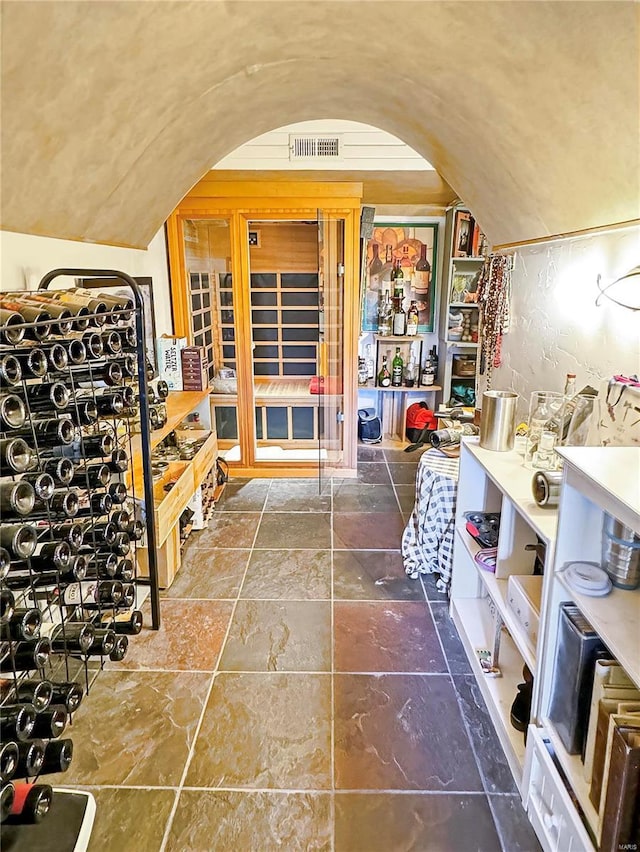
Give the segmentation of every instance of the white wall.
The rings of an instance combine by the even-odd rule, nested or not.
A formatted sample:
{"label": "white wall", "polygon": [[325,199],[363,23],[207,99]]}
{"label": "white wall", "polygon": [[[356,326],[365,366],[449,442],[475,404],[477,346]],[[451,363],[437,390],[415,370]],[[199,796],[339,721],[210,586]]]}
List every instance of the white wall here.
{"label": "white wall", "polygon": [[153,282],[157,334],[172,333],[172,323],[164,229],[160,229],[146,250],[142,250],[48,238],[4,231],[0,232],[0,266],[1,272],[0,289],[5,290],[35,289],[40,279],[48,272],[56,268],[91,268],[114,269],[134,276],[152,276]]}
{"label": "white wall", "polygon": [[517,248],[513,281],[511,330],[503,338],[503,365],[493,371],[493,389],[511,389],[521,394],[520,414],[526,414],[530,392],[534,390],[562,390],[566,372],[576,372],[578,388],[588,383],[597,388],[602,380],[616,374],[640,374],[640,325],[637,312],[626,310],[604,299],[599,307],[594,304],[598,295],[596,279],[600,273],[604,282],[613,280],[639,263],[640,227]]}

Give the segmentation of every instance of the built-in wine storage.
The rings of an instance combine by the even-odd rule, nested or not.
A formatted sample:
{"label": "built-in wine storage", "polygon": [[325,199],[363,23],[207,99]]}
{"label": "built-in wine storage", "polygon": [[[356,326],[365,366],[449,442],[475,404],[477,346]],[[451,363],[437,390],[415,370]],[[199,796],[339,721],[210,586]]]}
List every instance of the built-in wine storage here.
{"label": "built-in wine storage", "polygon": [[[151,589],[153,627],[159,626],[153,511],[149,522],[140,507],[153,504],[150,466],[148,386],[143,341],[143,306],[135,281],[119,273],[84,270],[58,270],[46,276],[37,292],[0,293],[0,800],[3,832],[12,833],[11,825],[39,822],[48,812],[53,797],[47,776],[67,769],[74,753],[69,724],[104,662],[124,659],[129,639],[142,629],[141,601]],[[48,290],[51,281],[62,274],[85,279],[86,289]],[[132,476],[132,445],[142,448],[143,478]],[[145,545],[148,580],[137,579],[137,549]],[[99,279],[116,276],[122,286],[105,288]]]}

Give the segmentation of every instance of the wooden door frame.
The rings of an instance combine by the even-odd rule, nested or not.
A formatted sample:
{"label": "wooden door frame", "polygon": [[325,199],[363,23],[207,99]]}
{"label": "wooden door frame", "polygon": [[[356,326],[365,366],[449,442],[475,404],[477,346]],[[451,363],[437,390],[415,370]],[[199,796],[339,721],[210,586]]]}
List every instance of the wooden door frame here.
{"label": "wooden door frame", "polygon": [[[188,219],[227,219],[230,224],[231,248],[231,266],[236,317],[236,345],[239,352],[246,352],[251,343],[251,314],[249,302],[249,247],[246,237],[248,222],[268,219],[274,221],[317,220],[318,210],[345,221],[344,248],[343,385],[344,431],[342,476],[355,475],[357,464],[357,368],[359,325],[359,243],[362,184],[350,182],[264,181],[217,181],[214,173],[210,173],[194,187],[167,220],[167,240],[175,335],[192,340],[183,236],[183,222]],[[238,426],[242,463],[232,465],[237,476],[310,476],[310,464],[255,462],[255,420],[253,410],[254,388],[248,360],[237,356],[238,397],[253,403],[238,405]]]}

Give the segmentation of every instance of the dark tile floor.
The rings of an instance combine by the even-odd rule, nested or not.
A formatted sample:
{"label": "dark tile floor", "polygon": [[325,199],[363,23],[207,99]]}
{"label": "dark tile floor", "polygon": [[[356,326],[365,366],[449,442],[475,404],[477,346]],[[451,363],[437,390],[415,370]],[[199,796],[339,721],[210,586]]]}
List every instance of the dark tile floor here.
{"label": "dark tile floor", "polygon": [[517,791],[443,599],[430,576],[413,582],[404,575],[399,548],[402,530],[412,507],[417,454],[363,447],[358,480],[327,481],[320,495],[315,480],[231,481],[209,527],[189,539],[180,573],[171,588],[163,594],[161,631],[145,630],[131,645],[126,659],[102,672],[72,727],[76,753],[70,771],[55,782],[91,788],[97,800],[97,816],[90,848],[94,852],[269,852],[273,850],[334,850],[338,852],[533,852],[540,849],[521,807]]}

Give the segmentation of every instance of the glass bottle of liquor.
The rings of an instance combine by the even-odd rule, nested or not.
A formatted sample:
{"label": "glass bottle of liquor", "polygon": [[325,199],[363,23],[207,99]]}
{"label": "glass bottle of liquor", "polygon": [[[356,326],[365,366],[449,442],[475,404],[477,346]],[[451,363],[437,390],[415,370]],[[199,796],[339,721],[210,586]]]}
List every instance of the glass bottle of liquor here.
{"label": "glass bottle of liquor", "polygon": [[407,317],[402,305],[402,299],[396,297],[394,300],[393,327],[393,334],[396,336],[403,336],[406,332]]}
{"label": "glass bottle of liquor", "polygon": [[389,291],[385,291],[380,303],[379,309],[378,330],[379,334],[383,336],[389,336],[392,332],[392,304],[389,297]]}
{"label": "glass bottle of liquor", "polygon": [[425,310],[429,311],[429,302],[431,271],[431,267],[427,259],[427,246],[424,242],[421,246],[420,257],[415,267],[414,282],[414,289],[417,300],[426,304]]}
{"label": "glass bottle of liquor", "polygon": [[409,309],[407,313],[407,321],[406,334],[409,336],[416,336],[418,332],[419,314],[416,300],[411,300]]}
{"label": "glass bottle of liquor", "polygon": [[417,366],[413,352],[412,351],[408,362],[404,370],[404,383],[406,387],[411,388],[417,383]]}
{"label": "glass bottle of liquor", "polygon": [[394,263],[394,266],[391,273],[391,282],[393,289],[394,298],[404,298],[404,273],[398,258]]}
{"label": "glass bottle of liquor", "polygon": [[361,386],[366,386],[367,382],[367,367],[365,358],[359,356],[358,361],[358,384]]}
{"label": "glass bottle of liquor", "polygon": [[390,374],[387,362],[387,357],[385,354],[382,358],[382,365],[380,370],[378,374],[378,386],[383,387],[389,387],[391,384],[391,374]]}
{"label": "glass bottle of liquor", "polygon": [[400,349],[399,345],[396,349],[395,355],[392,361],[392,377],[391,384],[395,387],[401,387],[402,385],[404,363],[400,353]]}
{"label": "glass bottle of liquor", "polygon": [[367,375],[368,380],[374,379],[375,375],[375,364],[374,359],[372,353],[372,344],[367,344],[366,353]]}

